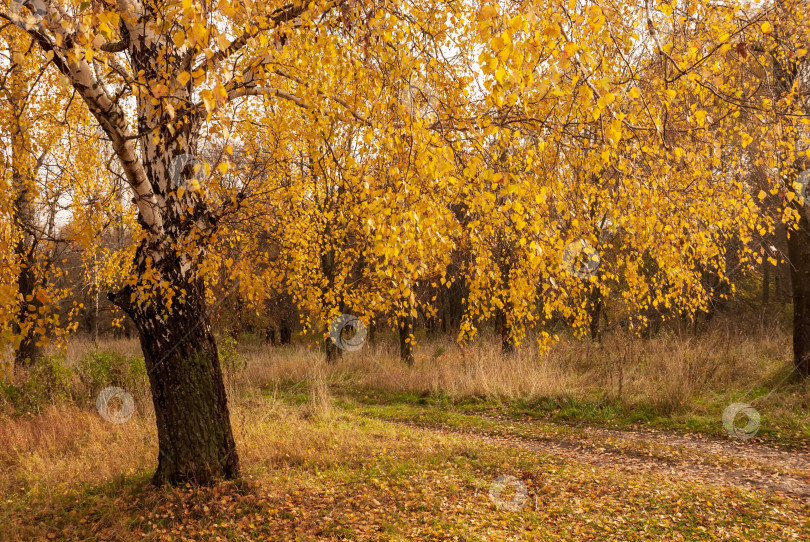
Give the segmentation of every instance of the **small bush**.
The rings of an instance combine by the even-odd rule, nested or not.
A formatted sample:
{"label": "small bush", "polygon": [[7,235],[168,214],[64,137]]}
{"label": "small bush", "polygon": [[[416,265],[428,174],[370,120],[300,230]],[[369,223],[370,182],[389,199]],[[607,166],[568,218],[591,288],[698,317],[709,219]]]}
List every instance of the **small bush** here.
{"label": "small bush", "polygon": [[92,395],[109,386],[117,386],[130,391],[140,390],[146,386],[147,377],[144,358],[140,357],[127,357],[115,352],[94,350],[87,353],[78,363],[78,373],[86,394]]}
{"label": "small bush", "polygon": [[38,413],[43,405],[72,402],[74,398],[74,372],[64,364],[64,356],[60,354],[41,357],[28,371],[20,383],[0,383],[0,401],[10,406],[17,414],[32,413]]}
{"label": "small bush", "polygon": [[238,343],[233,337],[226,335],[218,342],[218,352],[221,366],[227,375],[233,375],[243,370],[247,365],[247,361],[244,357],[240,355],[237,349]]}

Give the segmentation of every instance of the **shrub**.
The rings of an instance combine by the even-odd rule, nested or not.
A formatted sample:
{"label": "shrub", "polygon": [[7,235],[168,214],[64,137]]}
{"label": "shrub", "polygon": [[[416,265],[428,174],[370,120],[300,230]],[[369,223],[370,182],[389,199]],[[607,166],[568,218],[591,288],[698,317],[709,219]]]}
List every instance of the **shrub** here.
{"label": "shrub", "polygon": [[74,391],[74,373],[70,368],[65,366],[63,353],[42,357],[28,371],[19,384],[9,383],[0,383],[0,397],[4,403],[11,406],[17,414],[32,413],[38,413],[43,404],[52,404],[68,402],[72,402],[75,396]]}
{"label": "shrub", "polygon": [[247,360],[238,353],[237,347],[238,343],[233,337],[226,335],[219,341],[218,348],[219,357],[222,369],[229,375],[233,375],[243,370],[247,364]]}
{"label": "shrub", "polygon": [[92,395],[109,386],[117,386],[132,392],[143,389],[147,383],[144,357],[127,357],[112,351],[101,351],[95,350],[89,352],[80,360],[78,369],[79,377],[88,395]]}

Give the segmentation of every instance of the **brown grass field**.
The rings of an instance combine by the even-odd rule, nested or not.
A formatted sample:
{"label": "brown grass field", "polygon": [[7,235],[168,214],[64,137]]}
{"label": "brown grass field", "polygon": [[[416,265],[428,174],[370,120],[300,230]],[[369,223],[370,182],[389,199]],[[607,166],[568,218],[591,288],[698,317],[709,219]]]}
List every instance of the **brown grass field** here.
{"label": "brown grass field", "polygon": [[[246,339],[227,355],[226,378],[243,479],[212,488],[154,488],[149,482],[157,451],[153,409],[143,375],[128,382],[136,412],[125,424],[109,424],[94,409],[95,390],[81,371],[89,351],[114,352],[127,361],[141,355],[135,340],[107,341],[97,345],[78,339],[70,343],[61,362],[68,370],[60,384],[31,391],[36,400],[24,402],[5,389],[0,420],[0,540],[807,540],[810,532],[810,387],[791,376],[789,335],[777,327],[757,326],[745,331],[718,325],[698,338],[669,331],[647,340],[611,333],[601,345],[564,338],[545,353],[529,342],[508,358],[501,355],[495,343],[488,340],[463,348],[445,339],[421,338],[415,367],[400,365],[394,343],[383,340],[328,366],[316,347],[299,339],[293,346],[277,348]],[[729,436],[721,421],[723,410],[735,401],[749,403],[762,415],[756,437],[744,440]],[[500,476],[512,476],[499,497],[491,492]]]}

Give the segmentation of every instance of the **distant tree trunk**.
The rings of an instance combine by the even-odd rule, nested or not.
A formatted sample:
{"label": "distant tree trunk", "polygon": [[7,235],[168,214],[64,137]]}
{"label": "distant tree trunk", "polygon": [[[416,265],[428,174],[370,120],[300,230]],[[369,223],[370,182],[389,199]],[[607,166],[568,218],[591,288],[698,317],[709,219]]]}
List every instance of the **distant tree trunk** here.
{"label": "distant tree trunk", "polygon": [[500,308],[496,308],[495,313],[495,327],[500,339],[502,353],[507,354],[514,352],[514,343],[512,336],[511,328],[508,321],[506,311]]}
{"label": "distant tree trunk", "polygon": [[25,103],[28,87],[22,76],[21,67],[13,60],[9,75],[11,91],[8,95],[12,120],[10,128],[11,134],[12,180],[13,206],[15,226],[19,233],[19,239],[16,244],[14,252],[19,269],[17,277],[17,294],[21,300],[12,331],[20,338],[20,343],[14,354],[15,368],[24,368],[33,365],[41,353],[37,345],[33,322],[36,318],[40,302],[35,298],[37,240],[34,234],[36,222],[33,201],[33,181],[36,173],[37,163],[30,154],[28,145],[29,137],[24,117]]}
{"label": "distant tree trunk", "polygon": [[292,340],[292,331],[288,320],[286,316],[281,320],[279,335],[280,345],[287,345],[291,344]]}
{"label": "distant tree trunk", "polygon": [[399,327],[400,359],[405,363],[411,367],[415,361],[413,347],[414,319],[410,314],[401,319]]}
{"label": "distant tree trunk", "polygon": [[376,340],[377,326],[376,322],[373,317],[367,327],[367,337],[366,342],[369,344],[374,344]]}
{"label": "distant tree trunk", "polygon": [[[326,355],[326,359],[327,363],[334,363],[342,358],[342,352],[341,350],[330,337],[326,339],[325,344]],[[327,325],[327,333],[330,331]]]}
{"label": "distant tree trunk", "polygon": [[265,342],[275,347],[277,343],[276,338],[276,328],[273,326],[268,326],[265,330]]}
{"label": "distant tree trunk", "polygon": [[589,331],[591,339],[595,341],[601,341],[601,335],[600,320],[604,306],[604,301],[600,287],[593,285],[588,296]]}
{"label": "distant tree trunk", "polygon": [[22,335],[19,346],[15,352],[15,367],[20,368],[29,367],[35,364],[40,356],[40,349],[36,343],[36,339],[31,320],[33,316],[28,305],[35,308],[39,306],[37,299],[29,297],[34,295],[36,281],[34,273],[35,262],[33,256],[34,247],[28,247],[25,241],[20,241],[14,253],[18,256],[20,263],[20,270],[18,276],[18,292],[23,300],[31,298],[31,302],[22,301],[17,320],[14,323],[13,330],[15,334]]}
{"label": "distant tree trunk", "polygon": [[501,350],[503,354],[510,354],[514,352],[515,346],[515,342],[514,331],[510,319],[510,315],[513,309],[510,297],[511,293],[512,249],[504,239],[500,241],[499,267],[502,292],[505,292],[505,297],[503,301],[503,306],[496,309],[495,315],[496,327],[501,339]]}
{"label": "distant tree trunk", "polygon": [[[793,305],[793,350],[795,370],[804,378],[810,378],[810,221],[808,217],[809,204],[801,205],[798,199],[794,199],[790,204],[799,214],[799,221],[795,229],[787,231],[788,243],[788,255],[791,266],[792,297]],[[771,52],[773,64],[773,80],[778,92],[786,94],[792,89],[796,77],[799,71],[797,62],[803,62],[803,60],[789,59],[781,59]],[[784,184],[791,188],[802,170],[808,168],[807,159],[797,158]],[[799,141],[807,137],[802,130],[795,134]]]}
{"label": "distant tree trunk", "polygon": [[805,378],[810,377],[810,221],[807,216],[807,209],[799,209],[800,219],[796,229],[788,231],[788,251],[791,267],[793,310],[793,346],[794,364],[797,372]]}
{"label": "distant tree trunk", "polygon": [[[331,293],[334,288],[336,271],[335,268],[335,250],[332,249],[321,255],[321,269],[327,281],[327,290],[323,295],[323,302],[324,306],[328,306],[329,300],[327,299],[331,297]],[[325,343],[326,363],[336,363],[342,356],[342,351],[334,341],[330,334],[334,330],[330,330],[331,322],[326,325],[326,330],[327,337]],[[343,304],[341,300],[339,309],[342,315],[343,309]],[[339,334],[343,330],[337,330]]]}
{"label": "distant tree trunk", "polygon": [[770,263],[763,259],[763,277],[762,300],[762,304],[763,310],[769,303],[770,299],[770,280],[771,276]]}
{"label": "distant tree trunk", "polygon": [[186,295],[175,297],[171,310],[157,297],[140,306],[130,301],[134,289],[129,285],[109,298],[132,318],[138,330],[151,388],[157,425],[159,450],[158,467],[153,478],[155,484],[209,484],[218,479],[238,477],[239,465],[230,423],[225,389],[215,340],[205,301],[205,288],[201,279],[185,281],[179,260],[169,257],[161,265],[163,276],[173,276],[172,284],[185,284]]}

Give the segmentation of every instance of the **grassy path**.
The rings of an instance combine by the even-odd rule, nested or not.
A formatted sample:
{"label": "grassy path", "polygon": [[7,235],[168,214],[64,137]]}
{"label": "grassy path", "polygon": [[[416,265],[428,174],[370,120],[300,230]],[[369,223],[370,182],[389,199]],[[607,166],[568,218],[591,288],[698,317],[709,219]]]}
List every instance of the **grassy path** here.
{"label": "grassy path", "polygon": [[448,419],[446,424],[399,420],[387,417],[388,422],[400,423],[446,435],[455,435],[509,447],[529,450],[555,456],[560,462],[573,461],[635,474],[647,474],[681,479],[699,483],[726,486],[777,493],[810,505],[810,459],[801,452],[790,452],[756,444],[745,446],[732,442],[712,441],[686,436],[647,432],[620,431],[590,428],[557,435],[554,424],[539,424],[546,426],[537,432],[538,422],[524,424],[507,421],[473,417],[465,423]]}

